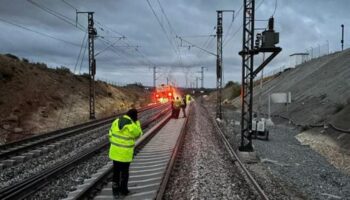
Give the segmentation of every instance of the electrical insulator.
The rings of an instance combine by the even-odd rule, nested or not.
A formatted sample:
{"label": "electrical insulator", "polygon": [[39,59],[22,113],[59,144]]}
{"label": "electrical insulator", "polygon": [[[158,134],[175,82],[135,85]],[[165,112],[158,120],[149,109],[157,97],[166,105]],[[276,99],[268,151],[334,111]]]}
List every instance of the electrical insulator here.
{"label": "electrical insulator", "polygon": [[271,17],[268,22],[268,29],[272,31],[274,30],[274,19],[275,18]]}
{"label": "electrical insulator", "polygon": [[257,33],[255,43],[255,48],[259,48],[260,46],[261,37],[261,33]]}

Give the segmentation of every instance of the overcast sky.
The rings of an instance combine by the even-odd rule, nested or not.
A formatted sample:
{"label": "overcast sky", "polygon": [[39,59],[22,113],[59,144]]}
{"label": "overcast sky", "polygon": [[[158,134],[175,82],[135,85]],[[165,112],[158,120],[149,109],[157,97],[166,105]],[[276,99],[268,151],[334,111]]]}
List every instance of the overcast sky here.
{"label": "overcast sky", "polygon": [[[153,72],[150,66],[157,65],[157,83],[166,83],[166,77],[182,86],[193,84],[200,75],[200,66],[205,66],[205,87],[215,87],[216,78],[215,71],[216,57],[194,47],[188,48],[188,44],[177,39],[176,34],[186,40],[211,52],[216,53],[216,38],[208,36],[215,33],[217,15],[215,10],[236,10],[234,21],[232,13],[224,13],[224,83],[230,80],[241,81],[241,59],[238,54],[242,47],[242,11],[238,12],[242,6],[243,0],[149,0],[155,14],[146,0],[64,0],[34,0],[30,1],[22,0],[0,0],[0,53],[8,53],[27,58],[33,62],[45,62],[51,67],[66,66],[76,73],[88,73],[87,52],[78,58],[83,43],[82,54],[87,43],[84,39],[87,22],[87,15],[78,15],[78,28],[74,26],[76,17],[75,8],[79,11],[94,11],[95,25],[99,36],[95,41],[95,54],[101,52],[96,58],[97,66],[97,78],[122,83],[140,82],[146,85],[153,85]],[[280,41],[278,45],[284,49],[265,69],[265,74],[290,65],[289,55],[298,52],[304,52],[314,46],[314,55],[319,54],[318,45],[320,45],[321,54],[327,52],[327,41],[331,52],[340,50],[341,30],[340,25],[345,24],[345,48],[349,48],[348,31],[350,0],[277,0],[277,8],[274,15],[275,19],[275,30],[280,33]],[[276,6],[276,0],[256,0],[256,20],[266,20],[273,14]],[[258,21],[255,28],[265,28],[267,21]],[[258,65],[262,56],[257,56],[256,62]],[[114,47],[106,48],[109,44],[114,44]],[[123,35],[126,39],[119,39]]]}

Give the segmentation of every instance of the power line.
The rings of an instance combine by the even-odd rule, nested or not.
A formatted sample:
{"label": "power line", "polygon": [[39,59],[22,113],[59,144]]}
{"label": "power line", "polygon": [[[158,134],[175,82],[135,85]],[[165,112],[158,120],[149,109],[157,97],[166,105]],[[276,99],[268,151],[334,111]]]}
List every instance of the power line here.
{"label": "power line", "polygon": [[[27,0],[28,2],[44,11],[49,14],[54,16],[63,21],[71,25],[80,30],[85,32],[86,28],[86,27],[75,21],[58,12],[51,9],[47,7],[43,6],[38,3],[33,1],[34,0]],[[113,52],[116,53],[119,57],[123,57],[127,59],[130,63],[131,60],[127,57],[132,56],[125,53],[127,52],[122,51],[122,55],[116,52],[121,50],[117,48],[115,48],[112,44],[113,48],[114,49],[109,49]],[[101,27],[103,27],[123,37],[125,37],[124,35],[108,27],[97,21],[95,21],[95,23],[101,26],[99,28],[103,31],[105,30]],[[106,39],[105,40],[103,36],[99,36],[98,39],[103,42],[106,46],[111,46],[112,42]],[[79,11],[76,7],[69,3],[64,0],[61,1],[63,2],[76,11]],[[81,47],[78,43],[73,45]],[[132,46],[130,45],[124,41],[127,45]],[[58,39],[58,40],[63,41],[65,40]],[[43,35],[47,36],[47,33]],[[65,41],[66,42],[70,43],[71,42]],[[48,36],[52,38],[54,37]]]}
{"label": "power line", "polygon": [[243,4],[242,4],[238,11],[233,14],[233,20],[231,22],[227,31],[227,35],[226,33],[225,36],[223,40],[223,44],[224,42],[225,44],[226,40],[230,34],[230,32],[233,26],[233,24],[235,20],[239,14],[242,10],[243,8]]}
{"label": "power line", "polygon": [[[224,48],[237,34],[243,26],[243,24],[241,24],[238,28],[233,34],[223,45]],[[261,0],[259,4],[255,9],[255,11],[257,11],[265,0]],[[243,5],[242,6],[243,8]]]}
{"label": "power line", "polygon": [[149,0],[147,0],[147,2],[152,11],[153,14],[156,18],[158,22],[161,27],[162,30],[166,36],[166,37],[174,51],[176,54],[176,47],[174,47],[174,45],[171,40],[164,26],[160,20],[154,9]]}
{"label": "power line", "polygon": [[275,2],[275,6],[274,11],[272,15],[272,18],[275,14],[277,9],[278,4],[277,6],[277,0]]}
{"label": "power line", "polygon": [[78,9],[71,4],[67,2],[64,0],[61,1],[63,2],[70,7],[77,11]]}
{"label": "power line", "polygon": [[185,42],[189,44],[193,47],[197,48],[207,53],[212,55],[217,56],[217,54],[211,52],[205,49],[203,49],[203,48],[196,45],[178,36],[177,36],[180,40]]}
{"label": "power line", "polygon": [[[35,2],[32,0],[27,0],[27,2],[28,2],[44,11],[48,13],[69,24],[79,29],[84,32],[85,32],[86,28],[84,27],[80,24],[79,23],[77,24],[69,18],[64,15],[49,8],[41,5],[39,3]],[[78,25],[80,26],[77,26]]]}
{"label": "power line", "polygon": [[[174,42],[171,38],[175,38],[176,34],[176,33],[170,22],[170,21],[166,14],[160,1],[158,0],[158,3],[162,13],[164,16],[167,22],[170,29],[170,33],[169,35],[165,27],[159,18],[159,17],[156,13],[152,5],[149,0],[147,0],[147,2],[152,11],[153,14],[156,18],[160,26],[171,46],[173,51],[174,51],[177,56],[179,60],[179,65],[183,65],[181,54],[181,50],[180,50],[177,42],[175,39],[175,45]],[[170,35],[173,34],[172,36]]]}
{"label": "power line", "polygon": [[0,22],[1,21],[6,23],[20,28],[26,30],[40,35],[46,37],[62,42],[66,43],[71,45],[80,47],[80,45],[76,43],[71,42],[63,39],[58,38],[48,34],[40,32],[36,30],[34,30],[24,26],[10,21],[0,18]]}
{"label": "power line", "polygon": [[82,55],[82,57],[79,70],[79,74],[81,74],[81,71],[84,60],[85,54],[86,54],[87,46],[87,44],[89,43],[85,42],[84,51]]}
{"label": "power line", "polygon": [[76,69],[79,62],[79,59],[81,55],[82,51],[85,41],[87,33],[88,32],[86,32],[83,39],[80,50],[78,56],[74,69],[74,74],[76,71]]}

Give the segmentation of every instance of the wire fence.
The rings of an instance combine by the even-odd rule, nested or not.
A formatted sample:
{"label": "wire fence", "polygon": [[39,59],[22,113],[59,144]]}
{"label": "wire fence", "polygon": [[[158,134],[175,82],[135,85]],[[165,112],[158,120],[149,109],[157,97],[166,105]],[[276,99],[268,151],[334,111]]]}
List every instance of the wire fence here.
{"label": "wire fence", "polygon": [[123,87],[128,85],[131,83],[128,83],[117,81],[108,80],[108,79],[97,78],[97,81],[105,82],[106,83],[113,86],[119,87]]}
{"label": "wire fence", "polygon": [[297,67],[302,64],[311,60],[327,55],[334,53],[335,52],[330,52],[329,46],[329,42],[327,41],[328,42],[321,44],[316,45],[318,46],[307,48],[309,49],[305,49],[305,52],[299,53],[299,55],[290,57],[290,61],[289,65],[285,65],[273,70],[268,72],[265,75],[264,73],[264,77],[268,77],[270,76],[277,75],[291,68],[293,68]]}
{"label": "wire fence", "polygon": [[311,47],[305,50],[305,54],[306,53],[309,55],[306,57],[306,61],[312,60],[312,59],[321,57],[322,56],[330,54],[329,44],[328,40],[325,44],[319,44],[315,47]]}

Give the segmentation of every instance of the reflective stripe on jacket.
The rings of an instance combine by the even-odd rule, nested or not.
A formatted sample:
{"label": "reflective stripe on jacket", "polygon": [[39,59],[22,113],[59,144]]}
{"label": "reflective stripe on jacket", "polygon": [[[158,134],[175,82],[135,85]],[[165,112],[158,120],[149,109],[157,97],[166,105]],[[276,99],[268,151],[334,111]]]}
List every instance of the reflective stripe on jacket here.
{"label": "reflective stripe on jacket", "polygon": [[135,140],[142,135],[142,131],[141,126],[139,121],[133,122],[129,116],[125,115],[122,117],[117,119],[113,122],[111,127],[109,131],[109,139],[110,143],[109,158],[112,160],[122,162],[131,162],[133,159]]}

